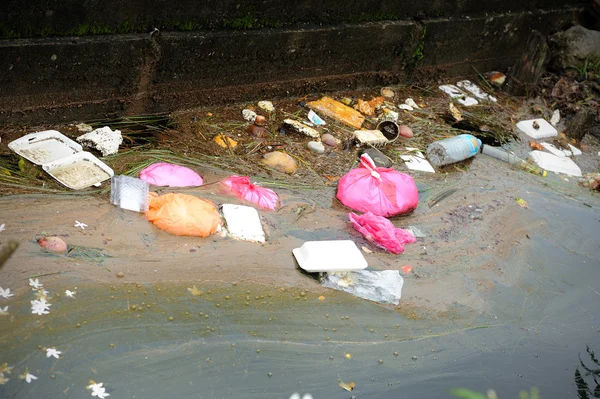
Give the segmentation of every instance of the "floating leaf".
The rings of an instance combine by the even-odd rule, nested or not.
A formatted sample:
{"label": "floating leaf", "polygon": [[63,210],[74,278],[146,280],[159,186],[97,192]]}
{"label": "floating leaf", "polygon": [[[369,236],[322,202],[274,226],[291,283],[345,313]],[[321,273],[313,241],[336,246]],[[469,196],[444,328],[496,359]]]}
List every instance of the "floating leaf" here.
{"label": "floating leaf", "polygon": [[18,166],[20,171],[23,172],[25,172],[25,165],[26,167],[25,160],[22,158],[20,158],[18,162]]}
{"label": "floating leaf", "polygon": [[196,296],[201,296],[203,293],[203,291],[199,290],[195,285],[192,287],[187,289],[190,293],[191,295]]}
{"label": "floating leaf", "polygon": [[488,398],[485,394],[467,389],[463,388],[454,388],[456,389],[451,389],[450,392],[452,395],[462,399],[488,399]]}
{"label": "floating leaf", "polygon": [[13,368],[14,367],[9,367],[7,363],[4,363],[0,365],[0,374],[5,373],[10,374]]}
{"label": "floating leaf", "polygon": [[9,381],[9,378],[4,377],[4,374],[2,373],[0,373],[0,385],[4,385],[5,383]]}
{"label": "floating leaf", "polygon": [[520,206],[524,208],[528,208],[528,204],[524,199],[517,197],[516,196],[515,201],[519,206]]}
{"label": "floating leaf", "polygon": [[355,383],[353,382],[351,382],[347,384],[340,380],[339,385],[341,387],[347,391],[349,391],[349,392],[353,390],[355,386]]}

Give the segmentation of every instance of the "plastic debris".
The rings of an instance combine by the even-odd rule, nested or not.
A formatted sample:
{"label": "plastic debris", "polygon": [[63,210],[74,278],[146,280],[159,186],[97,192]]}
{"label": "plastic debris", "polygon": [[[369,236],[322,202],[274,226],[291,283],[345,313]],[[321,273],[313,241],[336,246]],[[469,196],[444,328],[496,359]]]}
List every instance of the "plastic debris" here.
{"label": "plastic debris", "polygon": [[284,173],[291,174],[295,173],[298,167],[296,161],[289,155],[285,153],[276,151],[269,153],[265,154],[263,158],[263,163],[280,171]]}
{"label": "plastic debris", "polygon": [[497,99],[493,96],[485,92],[478,86],[468,80],[464,80],[457,83],[458,87],[471,93],[478,99],[486,101],[497,102]]}
{"label": "plastic debris", "polygon": [[557,130],[552,126],[544,119],[538,119],[522,121],[518,122],[516,126],[522,132],[535,139],[540,139],[554,137],[558,135]]}
{"label": "plastic debris", "polygon": [[121,175],[111,177],[111,190],[110,203],[123,209],[138,212],[146,212],[149,206],[148,204],[149,186],[148,182],[133,177]]}
{"label": "plastic debris", "polygon": [[356,129],[360,129],[364,121],[365,117],[359,112],[343,104],[328,97],[324,97],[319,100],[307,103],[310,108],[324,116],[337,120]]}
{"label": "plastic debris", "polygon": [[307,117],[312,123],[318,126],[325,125],[326,125],[326,122],[314,112],[315,111],[310,110]]}
{"label": "plastic debris", "polygon": [[412,226],[412,225],[407,228],[407,231],[411,232],[412,235],[416,238],[424,238],[428,236],[420,230],[415,226]]}
{"label": "plastic debris", "polygon": [[400,109],[410,111],[414,111],[414,108],[411,106],[407,104],[399,104],[398,107]]}
{"label": "plastic debris", "polygon": [[307,272],[325,272],[348,271],[360,270],[365,269],[368,265],[364,257],[354,242],[349,240],[334,240],[330,241],[312,241],[306,242],[299,248],[297,248],[292,251],[300,267]]}
{"label": "plastic debris", "polygon": [[251,207],[231,204],[222,204],[222,210],[223,216],[226,222],[227,230],[230,236],[240,239],[250,241],[264,243],[265,241],[265,236],[259,215],[256,209]]}
{"label": "plastic debris", "polygon": [[392,166],[392,161],[384,154],[376,148],[367,148],[359,151],[359,159],[362,154],[367,154],[373,161],[377,167],[388,168]]}
{"label": "plastic debris", "polygon": [[251,123],[254,123],[255,119],[256,119],[257,115],[254,111],[248,109],[244,109],[242,112],[242,115],[245,120]]}
{"label": "plastic debris", "polygon": [[139,175],[140,179],[157,186],[182,187],[194,187],[203,185],[203,180],[201,176],[191,169],[183,166],[163,162],[159,162],[151,165],[141,170]]}
{"label": "plastic debris", "polygon": [[384,304],[391,304],[398,305],[400,302],[402,289],[404,281],[398,270],[375,271],[371,271],[359,270],[361,271],[341,272],[327,273],[321,280],[323,286],[346,292],[361,298]]}
{"label": "plastic debris", "polygon": [[420,108],[418,104],[411,98],[407,98],[405,101],[405,104],[413,108],[414,109],[418,109]]}
{"label": "plastic debris", "polygon": [[451,138],[438,141],[431,143],[427,149],[427,157],[434,166],[441,166],[459,162],[474,156],[478,153],[481,146],[481,141],[475,137],[469,134],[462,134]]}
{"label": "plastic debris", "polygon": [[377,125],[377,130],[381,131],[386,139],[387,139],[388,143],[394,142],[399,136],[400,128],[397,123],[393,121],[386,120],[381,122]]}
{"label": "plastic debris", "polygon": [[544,149],[557,156],[562,157],[568,157],[581,155],[582,153],[580,150],[570,144],[568,144],[570,150],[562,149],[557,148],[554,144],[543,142],[539,144],[544,148]]}
{"label": "plastic debris", "polygon": [[435,173],[435,171],[429,162],[422,153],[416,148],[407,147],[406,150],[411,151],[414,155],[400,155],[401,159],[405,162],[406,167],[411,170],[416,170],[431,173]]}
{"label": "plastic debris", "polygon": [[516,166],[523,170],[543,177],[547,177],[547,172],[536,165],[519,158],[512,153],[506,151],[499,147],[495,147],[487,145],[483,145],[482,152],[484,154],[503,161]]}
{"label": "plastic debris", "polygon": [[311,137],[319,139],[320,135],[318,131],[300,122],[296,121],[292,119],[285,119],[283,122],[289,129],[295,132]]}
{"label": "plastic debris", "polygon": [[93,148],[99,151],[104,156],[112,155],[117,153],[120,145],[122,144],[123,139],[120,130],[112,130],[110,127],[106,126],[80,136],[75,140],[86,147]]}
{"label": "plastic debris", "polygon": [[529,153],[535,163],[542,168],[546,170],[578,177],[582,176],[579,166],[568,157],[560,157],[553,154],[537,151],[533,151]]}
{"label": "plastic debris", "polygon": [[459,103],[465,106],[471,106],[479,104],[477,100],[469,96],[457,87],[454,85],[442,85],[438,88],[447,94],[453,99],[457,99]]}
{"label": "plastic debris", "polygon": [[258,185],[250,182],[250,178],[247,176],[240,176],[234,175],[223,181],[223,184],[231,190],[237,197],[257,205],[262,208],[274,210],[279,205],[279,197],[272,189],[261,187]]}
{"label": "plastic debris", "polygon": [[215,205],[210,201],[193,196],[179,193],[171,193],[159,196],[155,193],[150,193],[149,204],[149,209],[145,214],[147,219],[161,229],[172,234],[183,236],[195,236],[206,237],[214,233],[220,228],[221,222],[221,218]]}
{"label": "plastic debris", "polygon": [[336,196],[344,205],[352,209],[363,212],[371,212],[376,215],[387,217],[411,212],[418,207],[418,191],[414,181],[410,176],[389,168],[377,168],[372,159],[366,154],[362,154],[360,161],[360,167],[352,170],[340,179]]}
{"label": "plastic debris", "polygon": [[550,123],[555,127],[556,127],[558,123],[559,123],[561,118],[560,111],[561,110],[557,109],[553,112]]}
{"label": "plastic debris", "polygon": [[381,131],[377,130],[358,130],[353,133],[354,137],[360,145],[372,145],[374,146],[383,145],[389,142],[388,141]]}
{"label": "plastic debris", "polygon": [[257,105],[258,105],[258,107],[268,112],[273,112],[275,109],[273,103],[270,101],[259,101]]}
{"label": "plastic debris", "polygon": [[374,243],[380,247],[394,254],[398,254],[404,252],[404,244],[416,243],[416,238],[409,232],[395,227],[390,221],[383,217],[374,215],[370,211],[360,216],[353,213],[348,214],[354,228],[358,231],[368,240]]}

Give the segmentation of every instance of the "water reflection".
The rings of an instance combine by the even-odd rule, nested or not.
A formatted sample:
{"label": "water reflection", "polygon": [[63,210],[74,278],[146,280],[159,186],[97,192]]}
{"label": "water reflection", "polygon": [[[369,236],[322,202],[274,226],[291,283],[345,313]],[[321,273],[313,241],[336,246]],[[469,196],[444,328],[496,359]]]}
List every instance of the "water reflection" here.
{"label": "water reflection", "polygon": [[[600,384],[598,380],[600,377],[600,363],[596,357],[594,352],[589,346],[585,349],[590,359],[589,362],[586,357],[586,362],[582,361],[581,354],[579,355],[580,365],[575,372],[575,381],[577,388],[578,398],[583,399],[600,398]],[[592,364],[588,367],[590,360]]]}

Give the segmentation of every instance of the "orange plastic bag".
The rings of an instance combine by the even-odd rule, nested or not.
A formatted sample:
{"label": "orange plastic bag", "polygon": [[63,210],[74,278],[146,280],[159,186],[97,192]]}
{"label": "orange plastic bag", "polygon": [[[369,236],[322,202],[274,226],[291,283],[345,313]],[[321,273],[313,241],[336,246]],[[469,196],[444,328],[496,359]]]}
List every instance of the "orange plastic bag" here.
{"label": "orange plastic bag", "polygon": [[321,99],[307,103],[308,107],[317,112],[328,117],[335,119],[349,126],[360,129],[365,119],[365,117],[359,112],[343,104],[328,97],[324,97]]}
{"label": "orange plastic bag", "polygon": [[155,193],[150,193],[149,198],[149,209],[145,214],[147,219],[153,223],[159,228],[173,234],[183,236],[195,236],[206,237],[216,232],[221,222],[221,218],[215,205],[211,202],[191,195],[170,193],[165,195],[159,196]]}

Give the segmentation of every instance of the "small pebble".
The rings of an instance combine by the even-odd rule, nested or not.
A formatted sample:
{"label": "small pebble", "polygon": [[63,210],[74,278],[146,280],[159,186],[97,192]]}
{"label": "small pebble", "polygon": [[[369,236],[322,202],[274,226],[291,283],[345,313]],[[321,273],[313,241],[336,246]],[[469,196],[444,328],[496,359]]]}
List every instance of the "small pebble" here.
{"label": "small pebble", "polygon": [[174,319],[174,317],[170,316],[169,318],[168,316],[168,321],[173,321]]}
{"label": "small pebble", "polygon": [[307,144],[308,149],[315,153],[320,154],[324,153],[325,152],[325,148],[323,144],[321,142],[311,141]]}
{"label": "small pebble", "polygon": [[379,364],[383,364],[383,360],[381,359],[379,359],[378,362]]}
{"label": "small pebble", "polygon": [[123,272],[118,272],[116,275],[117,278],[123,278],[125,276]]}
{"label": "small pebble", "polygon": [[415,361],[418,359],[417,356],[412,356],[412,360]]}
{"label": "small pebble", "polygon": [[323,144],[333,147],[336,147],[337,145],[337,141],[333,135],[329,134],[323,134],[321,138]]}

